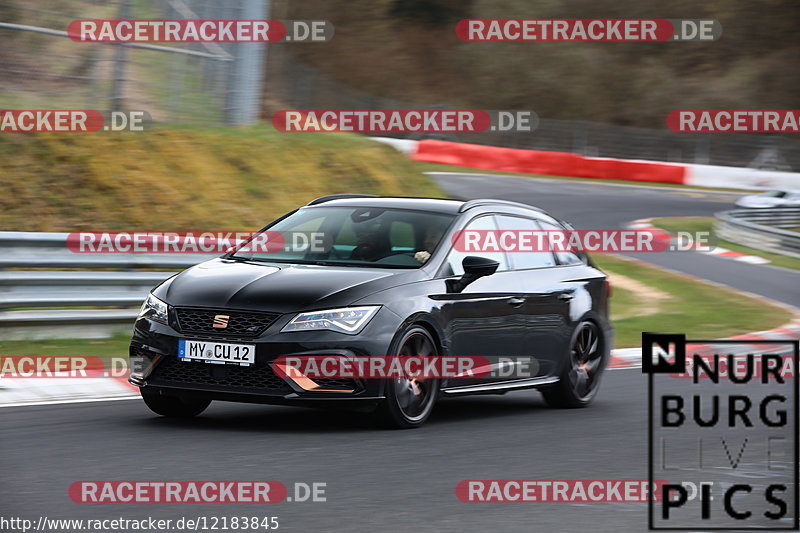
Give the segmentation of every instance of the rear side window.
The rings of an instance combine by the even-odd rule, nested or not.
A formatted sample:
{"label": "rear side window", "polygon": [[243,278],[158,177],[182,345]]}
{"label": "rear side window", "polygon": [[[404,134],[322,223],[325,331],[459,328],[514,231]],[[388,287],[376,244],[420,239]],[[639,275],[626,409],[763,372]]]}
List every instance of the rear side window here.
{"label": "rear side window", "polygon": [[[547,251],[517,251],[515,250],[508,253],[510,263],[512,268],[516,270],[549,267],[555,266],[555,260],[553,254]],[[521,239],[525,232],[532,232],[531,235],[540,233],[541,229],[534,220],[525,218],[501,215],[497,217],[500,231],[511,230],[518,239]]]}
{"label": "rear side window", "polygon": [[[582,264],[583,262],[581,258],[575,253],[567,251],[556,251],[554,252],[559,264],[564,265]],[[563,232],[568,230],[563,227],[552,224],[548,222],[539,220],[538,222],[544,230],[551,231],[558,231]]]}

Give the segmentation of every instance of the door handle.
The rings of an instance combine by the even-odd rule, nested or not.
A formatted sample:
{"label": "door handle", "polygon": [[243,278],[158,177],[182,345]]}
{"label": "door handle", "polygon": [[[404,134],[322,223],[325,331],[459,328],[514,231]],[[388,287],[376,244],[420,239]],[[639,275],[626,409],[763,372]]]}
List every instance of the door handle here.
{"label": "door handle", "polygon": [[518,307],[524,304],[525,303],[525,299],[521,297],[512,297],[506,302],[510,305],[514,307]]}
{"label": "door handle", "polygon": [[559,299],[563,301],[569,301],[573,299],[574,295],[572,292],[563,292],[565,293],[560,293],[558,296]]}

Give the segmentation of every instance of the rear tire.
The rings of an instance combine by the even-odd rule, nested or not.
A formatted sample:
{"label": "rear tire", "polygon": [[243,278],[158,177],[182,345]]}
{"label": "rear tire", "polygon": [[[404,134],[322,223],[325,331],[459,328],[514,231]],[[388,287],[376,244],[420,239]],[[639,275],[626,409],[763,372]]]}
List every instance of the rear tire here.
{"label": "rear tire", "polygon": [[[400,378],[385,380],[386,398],[377,409],[375,414],[381,426],[397,429],[409,429],[421,426],[430,416],[440,389],[440,381],[435,379],[417,379]],[[420,326],[412,326],[404,331],[398,343],[395,355],[427,357],[438,355],[436,345],[430,333],[424,328]]]}
{"label": "rear tire", "polygon": [[206,400],[186,399],[175,396],[167,396],[141,390],[141,394],[144,401],[150,410],[159,415],[172,418],[189,418],[197,416],[205,410],[210,404],[212,400]]}
{"label": "rear tire", "polygon": [[546,403],[551,407],[558,408],[580,408],[588,406],[594,399],[598,391],[602,374],[606,364],[605,349],[599,327],[594,322],[582,321],[576,328],[571,338],[568,359],[563,366],[559,381],[552,386],[540,390]]}

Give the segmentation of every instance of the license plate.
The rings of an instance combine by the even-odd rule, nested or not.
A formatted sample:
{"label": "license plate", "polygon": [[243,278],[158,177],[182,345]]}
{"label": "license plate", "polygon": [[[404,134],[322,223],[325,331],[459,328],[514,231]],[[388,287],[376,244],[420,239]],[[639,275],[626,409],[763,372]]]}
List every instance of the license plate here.
{"label": "license plate", "polygon": [[208,363],[221,364],[234,364],[242,366],[248,366],[253,364],[255,360],[255,345],[223,343],[204,341],[179,340],[178,351],[178,357],[183,360],[200,360]]}

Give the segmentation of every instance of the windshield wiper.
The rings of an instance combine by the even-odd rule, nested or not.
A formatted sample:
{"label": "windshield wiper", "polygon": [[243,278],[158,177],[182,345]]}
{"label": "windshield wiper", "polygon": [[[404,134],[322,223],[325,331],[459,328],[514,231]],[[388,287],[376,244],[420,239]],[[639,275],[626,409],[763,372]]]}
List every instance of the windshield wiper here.
{"label": "windshield wiper", "polygon": [[296,264],[311,265],[332,266],[344,264],[328,261],[312,261],[296,260],[281,258],[248,257],[234,255],[223,258],[224,259],[230,259],[240,261],[247,261],[267,263]]}
{"label": "windshield wiper", "polygon": [[341,261],[319,260],[303,261],[305,260],[272,259],[255,257],[251,258],[233,255],[223,258],[239,261],[248,261],[266,263],[275,263],[320,266],[335,266],[350,267],[396,269],[409,269],[418,267],[407,265],[398,265],[367,262],[351,262]]}
{"label": "windshield wiper", "polygon": [[247,257],[235,255],[230,255],[221,258],[227,260],[241,261],[262,262],[283,262],[278,260],[268,259],[253,257]]}

